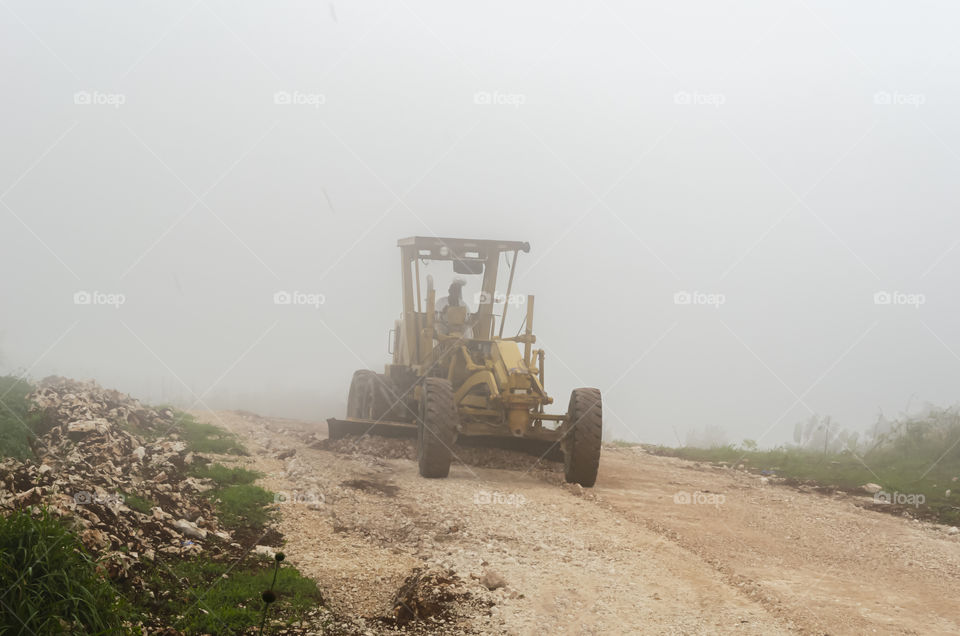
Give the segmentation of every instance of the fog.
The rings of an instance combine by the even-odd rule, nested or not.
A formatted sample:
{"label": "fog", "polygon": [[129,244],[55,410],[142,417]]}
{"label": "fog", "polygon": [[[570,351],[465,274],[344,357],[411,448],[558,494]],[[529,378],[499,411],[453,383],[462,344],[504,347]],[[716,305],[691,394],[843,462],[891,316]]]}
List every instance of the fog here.
{"label": "fog", "polygon": [[[960,164],[958,10],[952,2],[914,6],[890,2],[484,3],[414,2],[255,3],[226,1],[46,3],[4,0],[0,13],[0,128],[0,254],[0,372],[92,378],[147,400],[320,420],[342,414],[352,371],[386,364],[388,331],[401,311],[398,238],[417,235],[530,241],[531,253],[520,255],[513,293],[536,294],[535,332],[546,353],[546,385],[561,412],[573,387],[594,385],[604,391],[605,437],[676,445],[705,427],[767,446],[791,440],[798,422],[829,415],[836,425],[858,431],[920,403],[951,405],[960,399],[958,168]],[[278,290],[316,295],[314,304],[275,305]],[[523,311],[513,307],[506,331],[519,329]]]}

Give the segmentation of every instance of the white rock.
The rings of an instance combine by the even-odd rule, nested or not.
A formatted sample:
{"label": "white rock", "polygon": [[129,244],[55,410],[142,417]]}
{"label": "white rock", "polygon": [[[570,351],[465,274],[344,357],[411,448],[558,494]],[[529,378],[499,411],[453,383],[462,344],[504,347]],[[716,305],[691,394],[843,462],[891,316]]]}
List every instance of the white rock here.
{"label": "white rock", "polygon": [[265,556],[271,559],[273,559],[276,553],[274,549],[268,546],[260,545],[256,545],[253,551],[257,554]]}
{"label": "white rock", "polygon": [[180,519],[173,523],[174,528],[185,535],[194,538],[201,539],[205,539],[207,535],[207,531],[204,529],[199,527],[195,524],[185,519]]}
{"label": "white rock", "polygon": [[875,494],[881,491],[882,487],[875,483],[868,483],[861,486],[862,490],[870,494]]}

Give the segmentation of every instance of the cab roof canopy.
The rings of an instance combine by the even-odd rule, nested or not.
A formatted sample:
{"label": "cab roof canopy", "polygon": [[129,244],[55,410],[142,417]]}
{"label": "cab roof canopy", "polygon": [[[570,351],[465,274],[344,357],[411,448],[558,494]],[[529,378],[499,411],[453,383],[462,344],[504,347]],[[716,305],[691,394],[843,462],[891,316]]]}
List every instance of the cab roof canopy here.
{"label": "cab roof canopy", "polygon": [[[530,249],[529,242],[476,239],[465,239],[438,237],[427,237],[415,236],[399,239],[397,245],[401,247],[414,247],[420,255],[428,256],[434,260],[455,260],[475,258],[483,258],[489,254],[516,250],[528,253]],[[446,253],[440,252],[443,247],[447,248]]]}

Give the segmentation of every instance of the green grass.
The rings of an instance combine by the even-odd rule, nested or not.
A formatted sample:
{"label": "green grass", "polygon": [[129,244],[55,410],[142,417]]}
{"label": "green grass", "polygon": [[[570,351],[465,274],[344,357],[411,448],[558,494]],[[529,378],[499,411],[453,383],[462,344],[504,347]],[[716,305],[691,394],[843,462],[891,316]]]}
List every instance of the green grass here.
{"label": "green grass", "polygon": [[30,383],[13,376],[0,376],[0,412],[0,457],[8,456],[23,459],[34,456],[29,443],[41,428],[42,416],[37,413],[28,413],[29,402],[26,396],[35,390]]}
{"label": "green grass", "polygon": [[202,466],[197,466],[191,469],[190,474],[195,477],[210,479],[216,484],[215,490],[208,491],[207,496],[214,501],[218,517],[224,526],[232,529],[241,528],[257,530],[264,527],[271,518],[271,514],[265,507],[274,501],[274,494],[252,483],[264,475],[241,467],[228,467],[218,463]]}
{"label": "green grass", "polygon": [[256,529],[264,527],[271,518],[271,513],[264,507],[274,501],[274,494],[258,486],[246,484],[228,486],[211,492],[210,497],[214,499],[218,517],[225,527],[233,529],[242,527]]}
{"label": "green grass", "polygon": [[157,506],[157,503],[148,499],[143,498],[135,494],[121,492],[124,498],[124,503],[133,510],[146,514],[150,514],[153,507]]}
{"label": "green grass", "polygon": [[[161,599],[137,598],[137,605],[151,614],[165,617],[170,625],[191,634],[232,634],[259,625],[264,605],[260,595],[270,587],[274,571],[274,563],[257,561],[234,566],[226,562],[172,560],[152,567],[145,576],[149,587],[171,590],[169,597]],[[322,604],[322,596],[314,581],[303,576],[294,567],[284,566],[280,568],[274,589],[279,600],[271,605],[269,616],[273,620],[279,618],[285,622],[299,621],[306,612]]]}
{"label": "green grass", "polygon": [[701,462],[725,462],[731,465],[741,464],[753,471],[769,470],[782,477],[811,482],[837,490],[858,491],[865,483],[877,483],[887,493],[923,496],[925,503],[914,509],[919,513],[949,524],[960,524],[960,418],[954,410],[941,410],[921,419],[913,419],[898,423],[892,433],[876,440],[873,445],[856,452],[829,453],[793,447],[781,447],[768,450],[751,450],[730,445],[707,449],[687,447],[681,448],[656,447],[653,452]]}
{"label": "green grass", "polygon": [[201,466],[197,466],[191,469],[190,475],[199,478],[212,479],[217,486],[224,487],[234,485],[246,485],[251,484],[257,479],[263,477],[262,473],[239,467],[228,467],[218,463]]}
{"label": "green grass", "polygon": [[195,452],[241,455],[247,455],[246,451],[235,435],[213,424],[198,421],[192,415],[179,411],[175,411],[175,421],[181,436],[188,444],[188,450]]}
{"label": "green grass", "polygon": [[0,591],[3,595],[0,607],[0,633],[73,634],[116,634],[125,632],[121,625],[120,613],[123,609],[110,582],[97,571],[96,563],[74,534],[43,510],[38,518],[32,518],[28,513],[16,512],[5,518],[0,516]]}

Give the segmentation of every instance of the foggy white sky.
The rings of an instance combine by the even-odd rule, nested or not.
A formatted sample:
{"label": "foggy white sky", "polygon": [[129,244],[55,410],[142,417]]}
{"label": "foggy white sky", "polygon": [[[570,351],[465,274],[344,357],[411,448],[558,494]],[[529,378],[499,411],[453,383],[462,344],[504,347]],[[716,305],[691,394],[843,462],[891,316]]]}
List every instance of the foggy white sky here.
{"label": "foggy white sky", "polygon": [[[960,396],[958,165],[960,161],[957,11],[955,3],[827,2],[516,3],[384,2],[4,2],[0,10],[0,132],[0,251],[5,275],[0,278],[0,371],[92,377],[146,399],[192,401],[316,419],[342,415],[351,373],[385,364],[387,332],[400,311],[397,237],[430,235],[527,240],[533,249],[520,258],[516,292],[537,294],[536,333],[547,354],[547,386],[562,411],[574,386],[597,386],[604,391],[607,437],[676,444],[693,427],[722,426],[733,442],[752,437],[765,445],[789,440],[795,422],[817,412],[855,430],[921,401],[952,405]],[[324,295],[321,308],[272,304],[278,289]],[[121,307],[73,303],[79,290],[125,295]],[[675,303],[675,293],[723,295],[718,306]],[[879,291],[901,292],[890,305],[874,303]]]}

